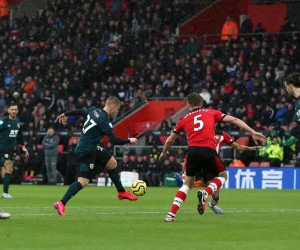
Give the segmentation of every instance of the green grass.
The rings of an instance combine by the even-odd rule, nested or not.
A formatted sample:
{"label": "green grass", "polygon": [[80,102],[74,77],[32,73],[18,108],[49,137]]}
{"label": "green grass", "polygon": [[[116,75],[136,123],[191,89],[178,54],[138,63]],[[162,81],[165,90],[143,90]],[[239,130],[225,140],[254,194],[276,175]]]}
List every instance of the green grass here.
{"label": "green grass", "polygon": [[44,186],[11,186],[10,191],[15,199],[1,199],[0,208],[12,214],[10,220],[0,220],[0,250],[19,249],[90,249],[124,249],[163,250],[202,249],[236,249],[240,250],[255,249],[273,250],[278,249],[299,249],[300,241],[299,233],[300,207],[299,191],[259,190],[221,190],[221,200],[220,205],[225,211],[225,215],[215,215],[208,207],[204,215],[200,216],[196,209],[196,189],[192,190],[179,211],[176,223],[167,223],[163,221],[172,203],[176,188],[149,188],[147,194],[134,203],[126,200],[120,201],[116,198],[116,192],[114,188],[97,187],[89,187],[82,191],[67,204],[66,216],[58,216],[52,207],[53,202],[59,200],[68,187]]}

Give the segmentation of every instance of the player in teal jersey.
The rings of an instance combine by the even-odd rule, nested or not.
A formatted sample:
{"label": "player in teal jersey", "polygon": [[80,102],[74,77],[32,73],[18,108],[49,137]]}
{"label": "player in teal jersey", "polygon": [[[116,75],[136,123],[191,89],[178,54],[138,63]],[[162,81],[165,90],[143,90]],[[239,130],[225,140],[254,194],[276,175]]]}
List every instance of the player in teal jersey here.
{"label": "player in teal jersey", "polygon": [[15,104],[10,104],[7,109],[8,115],[3,117],[0,121],[0,160],[1,162],[0,166],[2,167],[1,176],[3,179],[3,191],[2,198],[14,198],[8,193],[11,175],[13,171],[13,165],[12,160],[14,151],[17,143],[22,145],[22,149],[25,153],[26,158],[28,156],[28,152],[26,148],[23,144],[23,138],[22,134],[20,130],[20,121],[17,117],[18,111],[18,106]]}
{"label": "player in teal jersey", "polygon": [[112,125],[109,119],[115,116],[120,107],[120,102],[117,97],[111,96],[106,101],[105,107],[101,109],[93,107],[85,110],[74,110],[66,112],[58,117],[59,122],[61,122],[69,116],[80,115],[86,117],[82,132],[77,146],[75,150],[79,165],[77,172],[78,180],[71,185],[61,200],[54,203],[54,207],[57,211],[59,215],[65,215],[65,207],[66,203],[82,189],[87,186],[92,175],[98,173],[103,170],[103,166],[106,166],[108,173],[118,192],[118,198],[121,200],[125,199],[132,200],[137,200],[138,198],[130,194],[128,190],[126,192],[121,182],[119,174],[117,170],[117,163],[114,157],[110,155],[108,151],[98,145],[98,144],[105,134],[109,137],[113,144],[118,145],[123,145],[129,143],[134,144],[138,143],[136,138],[120,139],[113,133]]}
{"label": "player in teal jersey", "polygon": [[295,113],[294,120],[296,120],[298,124],[299,122],[300,124],[300,74],[298,73],[293,73],[289,75],[288,75],[284,83],[287,91],[290,95],[295,97],[296,98],[297,98],[295,105]]}

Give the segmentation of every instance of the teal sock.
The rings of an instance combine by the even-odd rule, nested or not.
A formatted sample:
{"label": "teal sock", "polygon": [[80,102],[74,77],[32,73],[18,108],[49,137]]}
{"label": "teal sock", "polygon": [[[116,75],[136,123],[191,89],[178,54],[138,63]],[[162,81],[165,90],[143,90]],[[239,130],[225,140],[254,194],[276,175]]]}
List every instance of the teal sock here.
{"label": "teal sock", "polygon": [[82,189],[82,186],[80,182],[76,181],[77,182],[72,183],[67,191],[61,200],[64,205],[74,196]]}
{"label": "teal sock", "polygon": [[8,193],[9,186],[10,184],[11,174],[7,173],[5,173],[3,180],[3,191],[4,193]]}
{"label": "teal sock", "polygon": [[121,182],[119,174],[117,170],[117,168],[113,168],[115,169],[108,170],[108,174],[110,178],[114,184],[116,188],[118,191],[119,192],[124,192],[125,190]]}

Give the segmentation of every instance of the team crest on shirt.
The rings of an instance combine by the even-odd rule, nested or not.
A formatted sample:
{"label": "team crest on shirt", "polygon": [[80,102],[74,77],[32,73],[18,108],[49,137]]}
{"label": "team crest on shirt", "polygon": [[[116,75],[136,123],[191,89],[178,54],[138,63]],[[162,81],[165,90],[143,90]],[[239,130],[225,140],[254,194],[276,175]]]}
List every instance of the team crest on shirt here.
{"label": "team crest on shirt", "polygon": [[20,124],[18,122],[17,127],[20,128]]}
{"label": "team crest on shirt", "polygon": [[215,139],[218,140],[219,138],[219,136],[217,135],[215,135]]}
{"label": "team crest on shirt", "polygon": [[9,155],[7,154],[3,155],[6,157],[4,158],[9,158]]}
{"label": "team crest on shirt", "polygon": [[94,168],[94,164],[90,164],[90,169],[93,169]]}

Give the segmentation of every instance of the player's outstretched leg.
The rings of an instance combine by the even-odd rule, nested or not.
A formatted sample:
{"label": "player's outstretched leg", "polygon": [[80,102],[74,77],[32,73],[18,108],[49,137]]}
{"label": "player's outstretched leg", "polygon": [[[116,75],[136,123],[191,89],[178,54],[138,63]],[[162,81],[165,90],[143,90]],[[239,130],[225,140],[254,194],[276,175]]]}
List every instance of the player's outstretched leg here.
{"label": "player's outstretched leg", "polygon": [[174,176],[174,180],[178,183],[176,184],[180,187],[182,187],[182,186],[184,182],[182,178],[182,176],[181,176],[177,173],[175,171]]}
{"label": "player's outstretched leg", "polygon": [[77,181],[70,185],[70,186],[67,191],[63,197],[60,201],[54,203],[54,209],[57,210],[58,214],[61,215],[65,215],[65,207],[66,203],[80,191],[83,187],[87,186],[89,179],[88,179],[80,177],[79,176],[78,181]]}
{"label": "player's outstretched leg", "polygon": [[178,210],[182,204],[185,200],[190,189],[187,185],[183,185],[177,192],[175,196],[174,200],[169,212],[165,218],[165,221],[168,222],[174,222],[175,220],[176,214]]}
{"label": "player's outstretched leg", "polygon": [[219,214],[224,214],[223,210],[218,206],[217,205],[219,202],[219,190],[216,191],[212,193],[210,201],[208,202],[208,206],[214,213]]}
{"label": "player's outstretched leg", "polygon": [[108,162],[107,161],[106,167],[108,170],[108,174],[111,180],[114,184],[118,192],[118,200],[129,199],[127,200],[134,201],[139,199],[137,197],[130,194],[130,191],[126,191],[123,186],[121,181],[120,178],[119,174],[117,170],[117,163],[116,161],[112,156]]}
{"label": "player's outstretched leg", "polygon": [[205,189],[206,190],[199,190],[197,195],[198,197],[198,211],[201,215],[204,213],[206,205],[206,201],[209,195],[211,195],[213,192],[218,190],[225,182],[225,178],[223,177],[215,177],[210,183]]}
{"label": "player's outstretched leg", "polygon": [[5,212],[1,209],[0,210],[0,219],[6,219],[10,218],[10,214]]}

